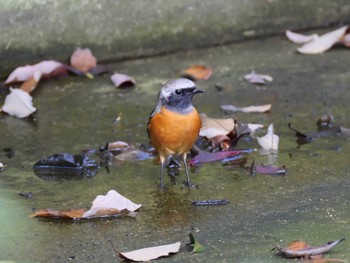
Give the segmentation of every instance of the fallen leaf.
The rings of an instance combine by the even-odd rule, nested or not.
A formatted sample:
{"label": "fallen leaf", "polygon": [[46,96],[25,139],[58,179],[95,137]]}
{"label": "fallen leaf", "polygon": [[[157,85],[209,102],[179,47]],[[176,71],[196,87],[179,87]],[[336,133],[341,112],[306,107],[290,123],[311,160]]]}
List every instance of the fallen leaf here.
{"label": "fallen leaf", "polygon": [[287,38],[294,43],[298,44],[302,44],[315,40],[319,37],[317,34],[307,35],[305,35],[293,32],[289,30],[287,30],[286,33]]}
{"label": "fallen leaf", "polygon": [[288,123],[288,128],[295,132],[295,137],[296,135],[297,139],[298,146],[308,143],[309,143],[319,138],[326,137],[328,137],[341,134],[346,135],[342,132],[346,132],[346,129],[341,127],[332,127],[320,130],[321,131],[314,132],[309,134],[305,134],[293,128],[292,129],[291,123]]}
{"label": "fallen leaf", "polygon": [[262,113],[270,111],[272,104],[267,104],[265,105],[255,106],[241,107],[237,107],[233,105],[223,105],[222,104],[221,109],[225,111],[242,112],[247,113],[257,112]]}
{"label": "fallen leaf", "polygon": [[128,149],[127,149],[121,153],[115,156],[115,159],[119,161],[141,161],[146,160],[152,158],[151,154],[147,152],[143,151],[139,149],[130,148]]}
{"label": "fallen leaf", "polygon": [[5,112],[11,116],[14,116],[19,118],[23,118],[27,117],[36,111],[37,109],[33,106],[32,101],[32,97],[27,92],[22,90],[23,89],[16,89],[10,88],[11,93],[7,95],[1,110]]}
{"label": "fallen leaf", "polygon": [[93,201],[92,206],[89,210],[85,212],[83,216],[84,218],[91,217],[96,217],[96,215],[102,216],[99,213],[100,210],[105,211],[103,210],[109,211],[109,209],[115,209],[121,211],[126,209],[129,211],[133,212],[139,209],[142,205],[140,204],[136,204],[131,201],[118,193],[114,190],[110,190],[106,195],[101,195],[97,196],[95,200]]}
{"label": "fallen leaf", "polygon": [[23,83],[20,87],[20,89],[28,93],[30,93],[35,89],[41,78],[42,74],[40,71],[38,71],[34,73],[34,75],[24,82]]}
{"label": "fallen leaf", "polygon": [[279,175],[286,175],[287,173],[285,166],[279,167],[280,166],[268,165],[262,165],[264,164],[259,165],[255,165],[254,162],[253,162],[251,170],[251,174],[254,175],[257,173],[260,174]]}
{"label": "fallen leaf", "polygon": [[197,241],[194,237],[192,233],[189,234],[190,242],[188,245],[193,247],[193,248],[191,252],[194,253],[200,253],[205,251],[206,249],[206,247]]}
{"label": "fallen leaf", "polygon": [[110,190],[105,196],[101,195],[97,196],[92,205],[90,210],[86,211],[81,209],[77,209],[61,211],[50,209],[44,209],[38,210],[32,214],[32,217],[41,217],[62,218],[81,219],[107,217],[125,215],[135,217],[135,211],[139,209],[141,206],[140,204],[136,204],[131,201],[118,193],[114,190]]}
{"label": "fallen leaf", "polygon": [[335,258],[312,258],[310,259],[302,259],[299,261],[297,262],[302,263],[322,263],[339,262],[349,262],[343,259]]}
{"label": "fallen leaf", "polygon": [[99,168],[99,164],[94,160],[89,158],[87,154],[76,154],[74,155],[70,153],[61,153],[49,156],[35,163],[33,167],[35,174],[42,179],[47,180],[77,179],[90,178],[96,175]]}
{"label": "fallen leaf", "polygon": [[263,128],[265,126],[261,124],[248,123],[247,125],[247,129],[248,129],[250,133],[254,133],[259,129]]}
{"label": "fallen leaf", "polygon": [[70,61],[71,66],[81,71],[86,73],[97,65],[97,60],[95,56],[94,56],[89,48],[81,49],[82,48],[77,48],[73,53],[71,56]]}
{"label": "fallen leaf", "polygon": [[64,211],[60,211],[52,209],[42,209],[35,211],[32,215],[32,217],[41,217],[60,218],[65,218],[76,219],[81,218],[83,214],[85,211],[81,209],[77,209],[75,210],[73,209]]}
{"label": "fallen leaf", "polygon": [[202,126],[200,130],[199,135],[207,138],[210,139],[217,136],[223,135],[227,135],[234,131],[236,126],[236,122],[233,118],[221,119],[216,119],[207,117],[205,114],[200,114],[200,117],[202,122]]}
{"label": "fallen leaf", "polygon": [[193,80],[207,80],[211,77],[212,73],[212,69],[208,67],[201,65],[194,65],[190,67],[189,67],[184,70],[184,77],[188,77],[192,79]]}
{"label": "fallen leaf", "polygon": [[128,143],[121,141],[117,141],[108,143],[107,144],[105,147],[106,150],[112,152],[120,153],[130,148],[131,147]]}
{"label": "fallen leaf", "polygon": [[115,87],[119,88],[129,86],[134,86],[136,84],[135,80],[131,77],[125,74],[115,73],[111,76],[111,79]]}
{"label": "fallen leaf", "polygon": [[226,135],[219,135],[214,137],[210,139],[209,139],[211,143],[213,149],[216,149],[218,147],[223,151],[228,151],[231,145],[231,139]]}
{"label": "fallen leaf", "polygon": [[225,151],[219,152],[206,152],[202,151],[192,159],[189,161],[190,165],[194,165],[202,163],[207,163],[219,161],[223,160],[230,157],[237,156],[242,154],[247,153],[254,151],[255,150],[249,149],[247,150]]}
{"label": "fallen leaf", "polygon": [[212,206],[221,205],[225,205],[229,203],[230,202],[225,199],[222,199],[218,200],[206,200],[194,201],[192,202],[193,206]]}
{"label": "fallen leaf", "polygon": [[46,60],[36,64],[20,67],[16,69],[9,75],[4,84],[8,84],[26,81],[27,80],[32,77],[33,77],[36,72],[41,72],[42,76],[43,77],[47,78],[67,74],[67,70],[65,65],[59,62],[52,60]]}
{"label": "fallen leaf", "polygon": [[307,242],[303,241],[293,241],[289,243],[288,244],[286,247],[287,249],[294,250],[299,250],[304,249],[309,247],[309,244]]}
{"label": "fallen leaf", "polygon": [[340,40],[339,42],[344,44],[346,47],[350,47],[350,29],[349,27],[343,36]]}
{"label": "fallen leaf", "polygon": [[322,128],[326,127],[330,127],[330,125],[334,118],[332,115],[330,115],[328,114],[323,116],[317,120],[317,125]]}
{"label": "fallen leaf", "polygon": [[266,84],[268,82],[272,82],[273,80],[273,78],[271,76],[262,74],[257,74],[253,69],[252,72],[248,74],[244,75],[244,79],[249,82],[255,84]]}
{"label": "fallen leaf", "polygon": [[346,136],[350,136],[350,128],[348,128],[340,127],[340,130],[342,134]]}
{"label": "fallen leaf", "polygon": [[279,138],[280,137],[275,134],[274,133],[273,124],[270,124],[270,126],[268,128],[267,134],[264,136],[259,138],[258,136],[257,140],[258,142],[261,147],[266,150],[278,150]]}
{"label": "fallen leaf", "polygon": [[346,239],[339,239],[341,240],[332,241],[327,243],[327,244],[319,246],[309,246],[305,247],[305,244],[302,243],[302,248],[299,249],[299,246],[295,246],[293,245],[291,250],[288,246],[286,247],[276,246],[277,250],[287,258],[295,258],[309,256],[318,255],[323,254],[329,251],[335,246],[345,240]]}
{"label": "fallen leaf", "polygon": [[4,169],[8,166],[0,162],[0,172],[4,170],[6,170]]}
{"label": "fallen leaf", "polygon": [[137,262],[148,261],[156,259],[160,257],[168,256],[169,254],[178,252],[180,248],[181,242],[180,242],[175,243],[166,245],[150,247],[131,251],[127,252],[119,252],[119,256],[122,258]]}
{"label": "fallen leaf", "polygon": [[341,40],[348,28],[348,25],[343,27],[335,30],[322,35],[318,38],[305,44],[296,50],[300,53],[305,54],[319,54],[324,52],[330,49],[333,45],[337,43]]}

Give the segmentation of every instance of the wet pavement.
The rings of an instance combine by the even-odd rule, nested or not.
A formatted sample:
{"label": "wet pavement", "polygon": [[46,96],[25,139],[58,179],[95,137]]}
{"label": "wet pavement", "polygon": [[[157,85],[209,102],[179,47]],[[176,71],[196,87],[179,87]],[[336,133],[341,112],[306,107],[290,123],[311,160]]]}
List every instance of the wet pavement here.
{"label": "wet pavement", "polygon": [[[327,113],[334,115],[334,125],[350,127],[349,109],[350,81],[348,62],[349,50],[337,47],[322,55],[310,56],[295,53],[295,46],[280,36],[213,48],[109,65],[115,70],[133,76],[137,82],[136,88],[119,90],[112,86],[108,75],[97,77],[93,80],[73,77],[43,81],[33,93],[34,104],[38,109],[35,123],[3,115],[0,119],[1,140],[0,149],[11,147],[16,150],[15,156],[9,160],[2,152],[0,161],[7,164],[8,168],[0,174],[0,258],[29,262],[114,262],[118,260],[108,240],[112,240],[119,250],[124,251],[181,241],[183,246],[189,242],[188,233],[192,232],[199,241],[208,248],[204,253],[190,254],[182,249],[178,254],[162,259],[158,262],[296,262],[276,255],[271,249],[278,244],[284,244],[297,239],[319,244],[349,236],[350,211],[349,207],[350,193],[349,138],[338,136],[323,138],[297,148],[295,134],[286,126],[289,122],[305,133],[316,131],[318,118]],[[182,168],[174,186],[170,186],[170,178],[164,180],[171,188],[163,193],[157,190],[159,167],[151,160],[132,162],[116,162],[108,171],[102,167],[94,178],[79,180],[42,180],[35,175],[32,169],[33,164],[46,156],[63,152],[76,153],[88,149],[96,149],[107,142],[121,140],[135,144],[148,143],[146,123],[155,103],[160,84],[179,75],[181,70],[193,64],[202,64],[212,67],[214,73],[210,80],[197,82],[198,87],[207,91],[193,99],[197,109],[211,117],[229,117],[219,109],[222,104],[245,106],[272,103],[272,111],[266,114],[239,113],[234,116],[240,121],[274,125],[276,134],[280,136],[279,152],[272,156],[259,150],[249,155],[248,163],[266,163],[273,161],[275,165],[286,165],[288,172],[287,176],[250,175],[248,170],[232,166],[224,166],[219,163],[206,164],[190,173],[192,179],[200,188],[192,191],[180,187],[185,175]],[[135,202],[143,205],[136,219],[120,218],[73,221],[31,218],[32,209],[47,208],[61,209],[80,208],[87,209],[97,195],[107,193],[111,188]],[[258,86],[245,82],[241,77],[252,70],[273,76],[274,81],[265,86]],[[229,199],[229,205],[215,207],[192,207],[192,200]],[[326,257],[349,259],[350,255],[349,244],[345,242],[333,249]],[[260,148],[255,139],[240,142],[240,148]],[[18,194],[22,191],[32,193],[32,198],[24,199]],[[122,112],[122,122],[113,122]],[[257,135],[265,134],[265,129]]]}

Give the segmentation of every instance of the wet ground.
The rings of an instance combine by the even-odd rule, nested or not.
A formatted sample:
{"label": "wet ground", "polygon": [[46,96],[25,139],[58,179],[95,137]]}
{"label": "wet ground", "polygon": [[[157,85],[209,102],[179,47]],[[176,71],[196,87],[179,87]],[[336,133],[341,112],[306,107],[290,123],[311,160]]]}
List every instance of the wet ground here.
{"label": "wet ground", "polygon": [[[111,64],[112,69],[132,75],[138,83],[135,88],[120,90],[113,87],[107,75],[90,80],[79,77],[70,77],[42,82],[33,94],[34,104],[38,109],[35,123],[6,116],[0,116],[1,149],[10,147],[16,150],[15,156],[9,160],[2,152],[0,160],[9,167],[0,174],[0,258],[22,262],[119,262],[108,240],[112,240],[117,248],[123,251],[181,241],[183,245],[188,242],[188,233],[193,232],[198,240],[207,246],[205,253],[191,254],[183,250],[171,257],[160,259],[159,262],[293,262],[277,255],[270,250],[277,244],[285,244],[295,239],[305,240],[312,244],[322,244],[335,239],[348,238],[350,231],[350,191],[349,138],[334,136],[323,138],[297,148],[294,133],[286,127],[289,122],[302,131],[311,132],[316,130],[316,119],[327,113],[334,115],[334,125],[350,127],[349,106],[350,91],[349,86],[350,79],[348,62],[349,51],[343,48],[336,48],[322,55],[314,56],[299,55],[294,52],[295,46],[282,37],[277,37],[155,58]],[[204,165],[190,174],[192,179],[200,188],[192,191],[180,188],[184,175],[182,169],[176,185],[164,193],[157,191],[159,168],[152,160],[117,163],[108,172],[102,167],[93,179],[46,181],[37,177],[31,168],[35,162],[51,154],[63,152],[78,153],[83,150],[97,148],[107,142],[121,140],[132,143],[148,143],[146,124],[162,82],[178,76],[183,68],[198,63],[213,67],[214,74],[209,81],[198,81],[197,85],[207,92],[193,99],[197,109],[211,117],[228,117],[220,108],[223,103],[244,106],[272,103],[272,112],[267,114],[235,114],[236,118],[245,122],[257,122],[265,125],[274,124],[276,134],[280,135],[280,146],[277,155],[271,156],[260,151],[250,154],[248,162],[267,163],[273,159],[275,165],[287,165],[288,176],[249,175],[246,170],[231,166],[223,166],[219,163]],[[30,217],[33,208],[52,208],[56,209],[89,208],[92,200],[98,195],[107,193],[112,188],[135,202],[143,205],[136,219],[120,218],[76,221],[62,220],[44,220]],[[265,86],[256,86],[242,81],[242,76],[253,69],[272,76],[275,81]],[[217,207],[193,207],[190,202],[203,199],[224,199],[231,201],[228,205]],[[327,257],[350,259],[349,243],[345,242],[333,249]],[[239,145],[243,148],[260,148],[255,140],[246,140]],[[20,191],[32,192],[32,198],[26,199],[20,197]],[[122,112],[122,122],[113,121]],[[216,86],[224,88],[220,92]],[[170,185],[168,176],[165,182]]]}

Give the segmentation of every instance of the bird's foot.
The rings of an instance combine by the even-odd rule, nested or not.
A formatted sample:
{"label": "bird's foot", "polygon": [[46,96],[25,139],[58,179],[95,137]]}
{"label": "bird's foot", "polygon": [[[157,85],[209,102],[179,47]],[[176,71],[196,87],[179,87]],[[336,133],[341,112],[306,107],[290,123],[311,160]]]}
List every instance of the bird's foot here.
{"label": "bird's foot", "polygon": [[160,184],[158,187],[158,190],[162,192],[168,189],[169,188],[164,185],[165,184]]}
{"label": "bird's foot", "polygon": [[198,185],[196,184],[194,184],[190,181],[184,181],[183,184],[184,186],[189,188],[190,190],[197,189],[198,189]]}

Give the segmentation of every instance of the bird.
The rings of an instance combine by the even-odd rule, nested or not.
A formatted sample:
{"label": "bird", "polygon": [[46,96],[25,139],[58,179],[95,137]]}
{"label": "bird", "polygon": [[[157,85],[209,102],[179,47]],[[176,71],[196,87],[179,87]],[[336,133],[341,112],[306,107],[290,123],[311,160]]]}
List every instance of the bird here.
{"label": "bird", "polygon": [[149,118],[147,126],[147,131],[149,136],[150,142],[158,153],[161,162],[160,183],[159,189],[164,190],[165,188],[163,183],[164,167],[165,163],[168,158],[174,155],[180,155],[183,159],[187,181],[184,184],[190,188],[197,186],[191,183],[186,162],[187,154],[194,144],[199,134],[202,123],[199,115],[192,103],[192,99],[195,94],[205,92],[197,88],[194,82],[185,78],[180,78],[167,81],[159,91],[157,103]]}

